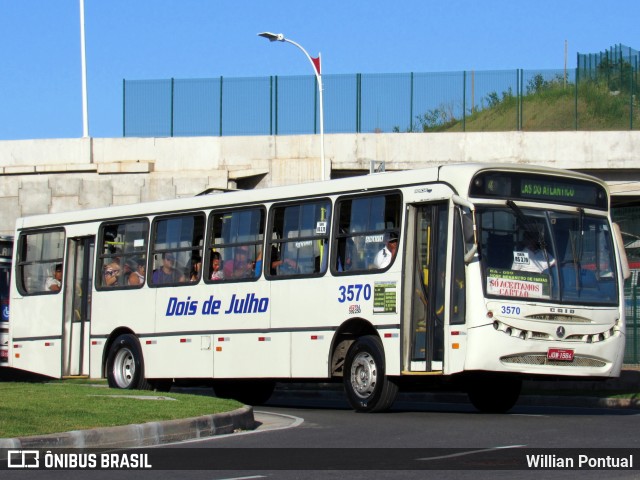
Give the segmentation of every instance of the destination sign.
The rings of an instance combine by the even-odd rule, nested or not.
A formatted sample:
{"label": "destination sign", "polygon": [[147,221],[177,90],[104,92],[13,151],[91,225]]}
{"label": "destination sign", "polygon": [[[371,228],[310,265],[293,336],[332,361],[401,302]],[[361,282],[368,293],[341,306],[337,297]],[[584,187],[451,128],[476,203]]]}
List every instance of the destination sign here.
{"label": "destination sign", "polygon": [[525,173],[505,172],[497,172],[482,172],[473,179],[470,189],[470,196],[496,198],[544,201],[601,209],[607,209],[607,197],[605,189],[597,183],[586,180]]}

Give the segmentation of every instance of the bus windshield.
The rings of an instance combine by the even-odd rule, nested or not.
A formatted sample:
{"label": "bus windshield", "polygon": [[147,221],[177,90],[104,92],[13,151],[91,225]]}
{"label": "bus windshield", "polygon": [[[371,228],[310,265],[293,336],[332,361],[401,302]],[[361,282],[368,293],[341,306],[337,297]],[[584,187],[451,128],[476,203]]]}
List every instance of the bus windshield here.
{"label": "bus windshield", "polygon": [[480,232],[480,245],[484,287],[487,296],[495,298],[526,298],[567,304],[610,305],[618,304],[612,232],[606,217],[590,215],[579,209],[573,212],[540,210],[520,207],[510,200],[506,206],[478,208],[477,215]]}

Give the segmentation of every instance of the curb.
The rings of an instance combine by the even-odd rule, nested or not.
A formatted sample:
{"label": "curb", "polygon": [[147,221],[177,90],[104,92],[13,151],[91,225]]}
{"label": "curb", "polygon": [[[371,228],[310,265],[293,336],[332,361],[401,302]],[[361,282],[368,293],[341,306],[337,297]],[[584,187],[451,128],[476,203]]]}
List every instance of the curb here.
{"label": "curb", "polygon": [[[633,409],[640,409],[640,396],[628,398],[622,398],[587,396],[521,394],[515,406],[573,407],[582,408]],[[397,401],[421,402],[426,403],[471,404],[466,393],[444,392],[399,392]],[[335,400],[342,398],[346,400],[342,391],[337,389],[327,389],[315,392],[304,389],[298,390],[292,389],[283,393],[275,392],[273,399],[282,399],[286,396],[295,396],[301,398],[323,398]]]}
{"label": "curb", "polygon": [[256,428],[253,407],[245,406],[234,411],[191,418],[157,422],[73,431],[55,434],[25,437],[0,439],[0,449],[73,448],[98,448],[102,449],[144,447],[232,433],[238,430],[252,430]]}

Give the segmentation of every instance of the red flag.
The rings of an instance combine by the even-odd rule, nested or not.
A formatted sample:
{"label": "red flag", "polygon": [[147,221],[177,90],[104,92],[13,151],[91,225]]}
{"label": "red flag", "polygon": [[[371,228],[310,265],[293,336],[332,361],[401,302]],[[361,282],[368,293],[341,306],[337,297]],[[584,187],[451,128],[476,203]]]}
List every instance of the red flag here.
{"label": "red flag", "polygon": [[313,57],[311,57],[313,63],[316,70],[319,75],[321,75],[321,58],[320,53],[317,58]]}

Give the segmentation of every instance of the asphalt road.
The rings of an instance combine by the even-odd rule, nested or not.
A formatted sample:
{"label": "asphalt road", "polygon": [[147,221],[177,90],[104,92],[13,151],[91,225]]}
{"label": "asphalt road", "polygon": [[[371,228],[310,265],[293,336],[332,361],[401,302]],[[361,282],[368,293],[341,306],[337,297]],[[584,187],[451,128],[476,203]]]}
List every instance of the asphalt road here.
{"label": "asphalt road", "polygon": [[[639,479],[640,475],[640,410],[569,407],[517,406],[507,415],[479,414],[467,403],[417,402],[413,396],[401,397],[390,412],[382,414],[361,414],[353,412],[339,394],[324,398],[313,397],[305,398],[285,394],[276,396],[267,406],[255,408],[255,418],[262,425],[256,431],[220,436],[149,449],[152,462],[180,470],[128,471],[69,471],[3,472],[3,479],[151,479],[156,480],[183,479],[339,479],[482,479],[540,478],[588,480],[592,478]],[[597,470],[586,465],[578,471],[557,466],[560,459],[578,459],[580,454],[588,458],[635,456],[634,469]],[[545,470],[519,467],[525,454],[546,456],[547,461],[556,461],[556,468]]]}

